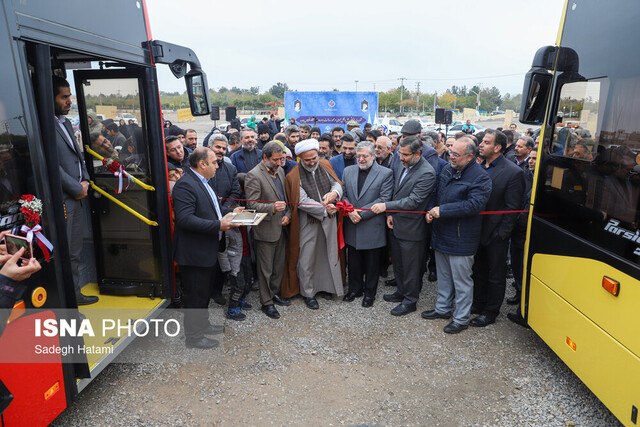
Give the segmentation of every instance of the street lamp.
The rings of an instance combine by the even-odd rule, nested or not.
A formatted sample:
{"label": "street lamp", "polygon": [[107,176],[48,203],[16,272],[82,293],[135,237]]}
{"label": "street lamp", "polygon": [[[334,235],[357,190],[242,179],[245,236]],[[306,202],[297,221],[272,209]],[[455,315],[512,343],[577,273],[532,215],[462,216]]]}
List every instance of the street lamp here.
{"label": "street lamp", "polygon": [[355,80],[355,90],[357,93],[357,90],[358,80]]}
{"label": "street lamp", "polygon": [[476,104],[476,110],[478,113],[479,109],[479,104],[480,106],[479,97],[479,93],[474,91],[471,88],[470,91],[471,92],[477,95]]}

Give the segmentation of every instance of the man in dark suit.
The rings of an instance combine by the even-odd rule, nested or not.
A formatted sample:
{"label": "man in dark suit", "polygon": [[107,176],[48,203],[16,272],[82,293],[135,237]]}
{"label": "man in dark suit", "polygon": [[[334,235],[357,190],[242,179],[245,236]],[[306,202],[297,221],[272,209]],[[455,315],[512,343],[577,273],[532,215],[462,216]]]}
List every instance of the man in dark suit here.
{"label": "man in dark suit", "polygon": [[[403,138],[410,136],[416,136],[419,140],[422,135],[422,125],[417,119],[411,119],[406,122],[401,129],[402,137]],[[436,150],[425,143],[422,143],[422,155],[432,167],[436,170],[438,166],[438,154]],[[394,179],[398,178],[397,177],[400,170],[401,173],[403,165],[398,155],[391,158],[391,168],[394,174]]]}
{"label": "man in dark suit", "polygon": [[81,287],[79,270],[83,243],[83,212],[81,200],[87,196],[89,185],[89,176],[80,149],[73,136],[73,131],[70,121],[65,117],[69,112],[71,104],[71,95],[69,83],[64,79],[54,75],[53,82],[56,123],[56,142],[58,150],[59,172],[62,185],[63,198],[66,216],[66,230],[77,305],[93,304],[98,301],[98,297],[82,295]]}
{"label": "man in dark suit", "polygon": [[362,307],[371,307],[375,299],[380,272],[382,253],[387,243],[385,221],[384,215],[377,215],[367,209],[377,203],[385,203],[391,200],[393,192],[393,174],[390,169],[380,165],[376,162],[374,145],[369,141],[361,141],[356,148],[357,165],[347,167],[343,172],[344,198],[357,209],[349,214],[349,220],[344,220],[344,237],[348,252],[349,284],[349,291],[342,300],[350,302],[364,294]]}
{"label": "man in dark suit", "polygon": [[281,316],[275,307],[274,303],[283,306],[287,306],[291,304],[288,299],[280,297],[280,288],[284,272],[286,229],[291,217],[291,211],[288,207],[285,186],[285,172],[280,166],[281,160],[284,156],[284,149],[276,142],[270,142],[264,146],[262,162],[246,175],[245,182],[246,197],[250,200],[247,204],[248,208],[269,215],[258,225],[251,228],[255,246],[260,297],[263,312],[272,319],[277,319]]}
{"label": "man in dark suit", "polygon": [[[184,292],[183,301],[185,310],[184,319],[186,346],[190,348],[212,348],[218,345],[217,341],[208,339],[204,336],[223,332],[221,328],[209,324],[207,311],[212,277],[214,273],[220,241],[224,239],[223,232],[235,226],[228,220],[223,219],[217,196],[207,181],[215,175],[218,165],[214,151],[204,147],[197,147],[189,158],[190,167],[186,170],[184,176],[174,185],[173,198],[175,217],[174,244],[174,258],[180,267]],[[238,208],[239,212],[244,208]]]}
{"label": "man in dark suit", "polygon": [[255,130],[251,128],[247,128],[242,131],[241,137],[242,143],[242,148],[231,155],[230,158],[238,173],[246,173],[253,169],[261,161],[262,155],[262,151],[256,148],[257,140],[257,135]]}
{"label": "man in dark suit", "polygon": [[[474,295],[471,313],[480,315],[470,321],[471,326],[484,327],[495,322],[505,295],[506,277],[506,261],[509,241],[517,219],[518,213],[483,215],[480,245],[476,254],[473,267]],[[512,211],[521,210],[525,183],[523,170],[513,162],[506,159],[501,153],[507,146],[507,137],[499,131],[488,128],[479,147],[479,155],[484,159],[481,165],[491,178],[492,184],[491,194],[486,205],[486,211]]]}
{"label": "man in dark suit", "polygon": [[[401,303],[391,311],[392,315],[400,316],[408,314],[416,310],[416,305],[422,286],[422,275],[426,246],[425,241],[427,237],[427,224],[423,215],[412,213],[397,212],[387,215],[387,226],[392,229],[391,238],[391,249],[395,276],[397,283],[397,291],[391,294],[384,295],[384,300],[390,302]],[[398,149],[398,155],[401,160],[403,168],[398,172],[395,182],[392,200],[386,203],[376,203],[371,207],[372,211],[377,214],[387,211],[426,211],[428,201],[435,183],[435,170],[422,156],[422,143],[418,137],[410,136],[402,139]]]}

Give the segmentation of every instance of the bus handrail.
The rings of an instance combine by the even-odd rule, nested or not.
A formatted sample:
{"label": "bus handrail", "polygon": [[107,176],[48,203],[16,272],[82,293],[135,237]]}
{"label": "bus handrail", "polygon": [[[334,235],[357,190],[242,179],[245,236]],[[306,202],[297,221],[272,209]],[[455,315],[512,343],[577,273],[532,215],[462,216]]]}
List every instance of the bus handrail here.
{"label": "bus handrail", "polygon": [[114,197],[99,187],[92,181],[90,181],[91,187],[96,191],[121,207],[147,224],[151,226],[158,226],[158,223],[145,217],[119,200]]}
{"label": "bus handrail", "polygon": [[[129,179],[137,184],[146,190],[151,191],[155,191],[154,187],[146,184],[139,180],[129,173],[125,171],[124,172],[128,178]],[[102,161],[104,160],[104,157],[99,154],[93,150],[87,145],[85,145],[85,150],[94,157]]]}

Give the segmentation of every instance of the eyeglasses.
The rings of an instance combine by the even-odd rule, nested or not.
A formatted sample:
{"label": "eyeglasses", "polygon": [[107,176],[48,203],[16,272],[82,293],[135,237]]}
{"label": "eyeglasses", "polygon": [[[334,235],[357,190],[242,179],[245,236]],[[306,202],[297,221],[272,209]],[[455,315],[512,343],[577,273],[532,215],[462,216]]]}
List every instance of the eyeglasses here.
{"label": "eyeglasses", "polygon": [[449,150],[450,157],[451,156],[455,158],[458,158],[465,155],[470,154],[468,153],[461,154],[451,151],[453,150]]}

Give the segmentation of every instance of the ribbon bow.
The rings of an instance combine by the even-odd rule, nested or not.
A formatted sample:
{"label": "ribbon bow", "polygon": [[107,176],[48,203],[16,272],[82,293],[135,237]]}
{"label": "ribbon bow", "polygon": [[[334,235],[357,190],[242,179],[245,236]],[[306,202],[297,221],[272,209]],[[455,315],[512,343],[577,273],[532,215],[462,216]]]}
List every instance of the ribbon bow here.
{"label": "ribbon bow", "polygon": [[37,244],[38,244],[41,249],[44,255],[47,262],[49,262],[50,258],[50,252],[53,251],[53,246],[49,240],[42,234],[43,229],[40,224],[36,224],[35,226],[31,228],[26,225],[22,225],[21,230],[24,234],[25,232],[27,240],[31,243],[35,234]]}
{"label": "ribbon bow", "polygon": [[340,213],[339,218],[337,235],[338,233],[338,241],[339,249],[342,250],[345,246],[344,238],[342,229],[344,216],[350,213],[355,211],[354,207],[351,203],[341,200],[340,200],[335,203],[336,207]]}
{"label": "ribbon bow", "polygon": [[114,177],[118,177],[118,187],[115,192],[117,193],[115,194],[120,194],[127,190],[129,188],[130,182],[128,175],[128,173],[124,171],[122,166],[120,165],[117,171],[113,172]]}

